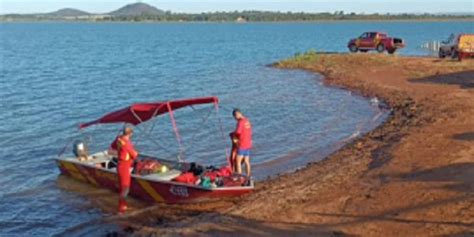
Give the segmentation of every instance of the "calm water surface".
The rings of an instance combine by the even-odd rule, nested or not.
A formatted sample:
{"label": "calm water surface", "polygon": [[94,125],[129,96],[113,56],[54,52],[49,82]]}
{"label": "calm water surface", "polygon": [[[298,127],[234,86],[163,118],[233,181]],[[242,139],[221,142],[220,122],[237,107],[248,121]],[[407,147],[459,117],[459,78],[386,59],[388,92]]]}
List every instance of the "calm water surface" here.
{"label": "calm water surface", "polygon": [[[351,138],[377,125],[386,115],[366,99],[353,95],[347,91],[322,86],[320,76],[304,72],[273,69],[264,66],[275,61],[308,50],[345,52],[347,40],[367,30],[382,30],[405,39],[409,45],[399,54],[424,55],[428,53],[417,47],[425,41],[443,39],[453,32],[473,32],[473,26],[471,22],[405,23],[322,23],[300,24],[143,24],[0,24],[0,121],[0,186],[0,236],[47,236],[59,234],[111,214],[116,202],[95,202],[91,195],[101,195],[101,191],[60,177],[53,159],[71,139],[88,138],[94,151],[105,149],[115,136],[120,126],[98,126],[79,132],[76,125],[135,102],[154,101],[178,98],[214,95],[220,97],[222,106],[219,115],[211,114],[207,122],[202,125],[202,120],[209,112],[209,107],[183,110],[176,114],[186,148],[186,159],[209,164],[220,164],[224,162],[226,144],[220,135],[217,120],[221,118],[226,134],[235,127],[230,112],[233,107],[240,107],[254,124],[254,150],[252,159],[257,178],[292,170],[308,162],[322,158]],[[168,117],[159,117],[152,134],[159,146],[152,144],[142,132],[134,138],[139,150],[161,157],[175,157],[178,150]],[[77,185],[91,194],[86,196],[70,189]],[[150,129],[151,123],[143,127]]]}

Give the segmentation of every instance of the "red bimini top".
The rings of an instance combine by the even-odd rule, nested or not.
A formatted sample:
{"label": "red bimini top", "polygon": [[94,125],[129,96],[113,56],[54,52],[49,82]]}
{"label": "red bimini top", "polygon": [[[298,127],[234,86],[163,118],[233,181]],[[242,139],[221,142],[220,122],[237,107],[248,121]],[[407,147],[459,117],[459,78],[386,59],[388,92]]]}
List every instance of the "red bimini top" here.
{"label": "red bimini top", "polygon": [[150,103],[138,103],[107,114],[100,118],[96,120],[81,124],[79,126],[81,129],[89,126],[97,124],[114,123],[127,123],[135,125],[142,123],[162,114],[168,113],[172,113],[172,111],[185,107],[195,105],[204,104],[208,104],[213,103],[217,105],[218,101],[218,97],[203,97],[199,98],[195,98],[176,100],[160,102]]}

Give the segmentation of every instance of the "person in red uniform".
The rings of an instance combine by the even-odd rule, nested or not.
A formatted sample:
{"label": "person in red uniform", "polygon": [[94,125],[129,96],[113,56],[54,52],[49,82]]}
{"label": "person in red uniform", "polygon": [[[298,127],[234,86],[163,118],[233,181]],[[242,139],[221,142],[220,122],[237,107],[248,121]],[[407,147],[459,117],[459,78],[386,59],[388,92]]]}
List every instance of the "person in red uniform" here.
{"label": "person in red uniform", "polygon": [[126,201],[129,192],[131,180],[131,168],[134,160],[138,157],[138,153],[135,149],[131,141],[131,137],[133,134],[133,129],[130,127],[125,127],[123,131],[122,135],[118,136],[111,145],[111,150],[116,150],[118,154],[118,162],[117,169],[119,185],[119,212],[122,213],[129,207]]}
{"label": "person in red uniform", "polygon": [[250,121],[245,117],[239,109],[234,109],[232,113],[237,123],[236,129],[233,133],[237,148],[237,153],[235,165],[237,174],[242,174],[242,162],[244,162],[246,167],[246,173],[248,177],[251,177],[250,154],[252,147],[252,125]]}

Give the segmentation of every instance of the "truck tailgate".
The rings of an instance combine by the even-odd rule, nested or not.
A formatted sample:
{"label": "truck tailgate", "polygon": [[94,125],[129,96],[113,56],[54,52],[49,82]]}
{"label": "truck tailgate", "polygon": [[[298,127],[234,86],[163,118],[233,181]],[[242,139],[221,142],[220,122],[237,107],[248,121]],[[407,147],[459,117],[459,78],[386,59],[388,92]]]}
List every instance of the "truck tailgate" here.
{"label": "truck tailgate", "polygon": [[459,51],[464,52],[474,52],[474,34],[465,34],[461,36],[460,37],[458,47]]}
{"label": "truck tailgate", "polygon": [[393,45],[398,48],[401,48],[405,46],[404,43],[403,39],[399,38],[393,38]]}

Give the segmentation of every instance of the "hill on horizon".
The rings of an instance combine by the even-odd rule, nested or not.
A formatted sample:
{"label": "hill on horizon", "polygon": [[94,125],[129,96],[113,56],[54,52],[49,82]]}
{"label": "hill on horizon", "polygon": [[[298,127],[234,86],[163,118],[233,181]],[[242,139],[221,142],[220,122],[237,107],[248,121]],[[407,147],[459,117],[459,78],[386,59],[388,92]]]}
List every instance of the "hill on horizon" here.
{"label": "hill on horizon", "polygon": [[92,14],[81,10],[70,8],[64,8],[53,12],[47,13],[44,15],[59,17],[76,17],[81,16],[92,15]]}
{"label": "hill on horizon", "polygon": [[161,15],[166,13],[162,10],[148,4],[144,3],[134,3],[132,4],[128,4],[123,7],[109,13],[107,14],[114,16],[131,16],[150,15]]}

